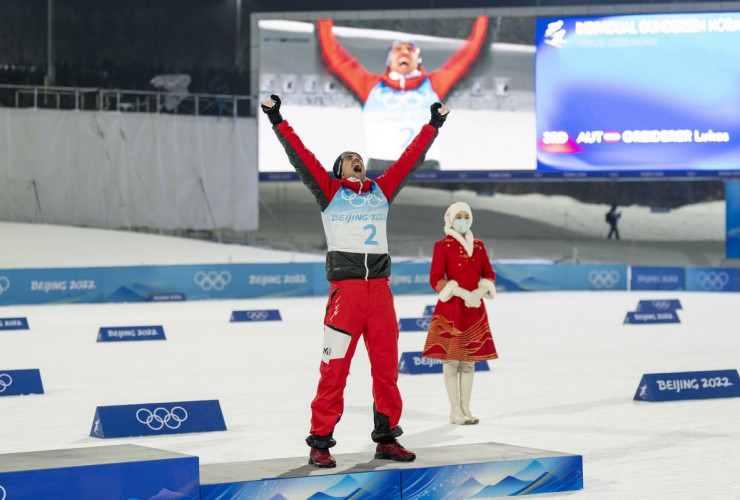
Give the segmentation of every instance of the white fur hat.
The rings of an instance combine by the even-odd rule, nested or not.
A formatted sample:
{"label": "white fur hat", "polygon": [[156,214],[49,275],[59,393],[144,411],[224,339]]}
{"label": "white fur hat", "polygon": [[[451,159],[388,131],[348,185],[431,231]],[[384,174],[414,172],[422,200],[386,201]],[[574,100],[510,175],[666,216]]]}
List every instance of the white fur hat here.
{"label": "white fur hat", "polygon": [[451,228],[454,220],[457,214],[461,212],[465,212],[469,214],[470,218],[471,226],[473,222],[473,215],[472,211],[467,203],[463,202],[454,202],[447,207],[444,217],[445,224],[445,228]]}

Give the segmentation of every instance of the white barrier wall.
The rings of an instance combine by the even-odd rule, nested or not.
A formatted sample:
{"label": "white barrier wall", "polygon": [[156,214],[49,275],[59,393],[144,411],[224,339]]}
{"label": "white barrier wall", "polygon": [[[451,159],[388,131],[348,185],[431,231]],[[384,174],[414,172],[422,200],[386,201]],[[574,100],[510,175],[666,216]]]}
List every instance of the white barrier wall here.
{"label": "white barrier wall", "polygon": [[146,227],[165,230],[182,229],[206,230],[215,228],[242,231],[256,230],[258,226],[257,130],[255,120],[158,114],[0,108],[0,220],[62,224],[109,228]]}

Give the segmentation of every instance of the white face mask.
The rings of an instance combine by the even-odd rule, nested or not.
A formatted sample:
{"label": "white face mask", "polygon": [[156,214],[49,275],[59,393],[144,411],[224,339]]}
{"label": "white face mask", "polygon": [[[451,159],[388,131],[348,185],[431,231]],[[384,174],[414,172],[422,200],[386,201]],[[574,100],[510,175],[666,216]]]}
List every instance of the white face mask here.
{"label": "white face mask", "polygon": [[463,219],[455,219],[452,224],[453,229],[454,229],[461,234],[465,234],[470,228],[472,223],[470,219],[466,219],[462,218]]}

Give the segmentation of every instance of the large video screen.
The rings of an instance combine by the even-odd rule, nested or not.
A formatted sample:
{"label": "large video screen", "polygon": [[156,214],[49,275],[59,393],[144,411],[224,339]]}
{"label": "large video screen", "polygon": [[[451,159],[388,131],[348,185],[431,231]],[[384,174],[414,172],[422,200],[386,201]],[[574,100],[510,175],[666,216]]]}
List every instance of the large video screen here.
{"label": "large video screen", "polygon": [[[324,166],[329,168],[342,151],[353,150],[363,155],[370,174],[382,170],[399,157],[405,147],[430,117],[429,106],[439,99],[452,110],[434,145],[428,152],[421,171],[457,171],[536,170],[536,143],[534,99],[535,18],[489,18],[481,16],[468,18],[333,21],[328,19],[308,22],[263,19],[259,21],[259,92],[261,101],[273,93],[281,96],[283,116]],[[261,172],[293,172],[284,151],[271,130],[269,120],[259,116],[259,167]]]}
{"label": "large video screen", "polygon": [[539,170],[581,171],[670,170],[736,170],[740,168],[740,19],[740,13],[705,13],[537,19],[536,28],[536,98],[537,162]]}

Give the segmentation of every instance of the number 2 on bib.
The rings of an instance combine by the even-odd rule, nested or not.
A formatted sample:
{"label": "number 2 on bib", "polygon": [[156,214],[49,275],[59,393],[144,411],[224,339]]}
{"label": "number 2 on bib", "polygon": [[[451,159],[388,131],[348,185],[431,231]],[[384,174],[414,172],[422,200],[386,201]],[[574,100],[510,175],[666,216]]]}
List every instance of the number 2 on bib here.
{"label": "number 2 on bib", "polygon": [[371,232],[363,244],[367,245],[379,245],[379,242],[375,238],[377,231],[377,227],[373,224],[368,224],[362,227],[363,230],[368,230]]}

